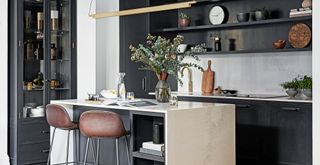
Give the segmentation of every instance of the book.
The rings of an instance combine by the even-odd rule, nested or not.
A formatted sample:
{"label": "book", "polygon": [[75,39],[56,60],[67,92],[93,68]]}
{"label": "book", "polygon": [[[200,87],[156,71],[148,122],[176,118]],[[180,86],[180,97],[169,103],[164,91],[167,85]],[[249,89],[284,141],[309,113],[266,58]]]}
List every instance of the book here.
{"label": "book", "polygon": [[164,152],[155,150],[148,149],[144,148],[140,148],[139,152],[149,154],[158,156],[162,156],[163,157],[164,156]]}
{"label": "book", "polygon": [[153,150],[164,152],[165,148],[164,144],[155,144],[151,141],[149,142],[143,142],[142,144],[142,148]]}
{"label": "book", "polygon": [[107,99],[103,101],[103,104],[108,105],[122,106],[131,107],[138,107],[151,106],[158,105],[152,102],[139,99],[131,100],[117,101],[119,100],[113,99]]}

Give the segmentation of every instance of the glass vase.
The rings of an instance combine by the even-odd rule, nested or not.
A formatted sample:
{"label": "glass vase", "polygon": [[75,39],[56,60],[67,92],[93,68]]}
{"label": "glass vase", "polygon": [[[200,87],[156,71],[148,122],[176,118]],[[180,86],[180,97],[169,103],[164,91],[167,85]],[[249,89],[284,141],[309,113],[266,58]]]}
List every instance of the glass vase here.
{"label": "glass vase", "polygon": [[164,72],[163,72],[159,74],[157,74],[157,76],[159,80],[156,86],[155,91],[155,97],[158,102],[166,103],[169,102],[170,97],[171,93],[171,90],[169,85],[167,81],[168,74]]}

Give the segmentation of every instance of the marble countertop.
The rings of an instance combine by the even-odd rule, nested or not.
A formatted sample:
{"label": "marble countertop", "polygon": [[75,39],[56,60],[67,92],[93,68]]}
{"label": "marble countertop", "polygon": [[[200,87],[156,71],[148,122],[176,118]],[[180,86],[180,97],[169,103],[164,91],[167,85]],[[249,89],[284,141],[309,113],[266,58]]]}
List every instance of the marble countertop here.
{"label": "marble countertop", "polygon": [[[191,92],[193,93],[185,92],[171,92],[175,94],[176,94],[181,97],[186,97],[203,98],[209,98],[226,99],[235,99],[240,100],[238,99],[245,100],[249,100],[266,101],[271,101],[288,102],[305,103],[312,103],[312,100],[292,99],[288,98],[290,97],[285,96],[281,96],[277,97],[278,96],[270,97],[243,97],[239,96],[235,97],[229,96],[222,96],[208,95],[204,95],[200,92]],[[150,95],[154,95],[154,93],[149,93]]]}
{"label": "marble countertop", "polygon": [[193,102],[179,101],[177,106],[170,106],[169,103],[159,103],[155,100],[149,99],[137,99],[140,100],[149,101],[158,105],[145,106],[143,107],[131,107],[125,106],[111,105],[107,105],[106,102],[112,101],[108,99],[104,99],[105,103],[101,102],[88,101],[84,99],[72,99],[70,100],[52,100],[51,103],[54,104],[68,105],[75,106],[83,106],[101,108],[116,109],[123,110],[140,111],[149,112],[162,113],[166,113],[169,111],[177,111],[190,110],[194,110],[208,108],[212,108],[224,106],[234,106],[230,104],[210,103]]}

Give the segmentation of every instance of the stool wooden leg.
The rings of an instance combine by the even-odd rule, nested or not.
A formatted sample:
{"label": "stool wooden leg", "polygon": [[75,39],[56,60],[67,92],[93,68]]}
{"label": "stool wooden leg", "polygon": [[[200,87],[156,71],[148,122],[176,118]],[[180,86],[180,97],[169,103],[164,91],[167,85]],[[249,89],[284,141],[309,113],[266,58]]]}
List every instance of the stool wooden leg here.
{"label": "stool wooden leg", "polygon": [[85,155],[84,160],[84,165],[86,165],[87,157],[88,153],[89,143],[91,138],[89,137],[88,137],[86,145]]}
{"label": "stool wooden leg", "polygon": [[50,163],[51,152],[52,150],[54,140],[56,128],[55,129],[54,127],[52,140],[50,146],[49,153],[47,161],[47,165],[51,164]]}
{"label": "stool wooden leg", "polygon": [[129,144],[126,136],[123,138],[125,138],[126,146],[127,153],[128,165],[131,165],[130,157]]}
{"label": "stool wooden leg", "polygon": [[119,138],[116,138],[116,165],[120,165],[119,158]]}
{"label": "stool wooden leg", "polygon": [[100,139],[97,139],[97,149],[96,154],[97,154],[96,159],[95,163],[96,161],[96,165],[99,165],[99,157],[100,143]]}
{"label": "stool wooden leg", "polygon": [[70,130],[68,130],[67,143],[66,156],[66,165],[68,165],[68,163],[69,159],[68,161],[69,155],[69,150],[70,136]]}

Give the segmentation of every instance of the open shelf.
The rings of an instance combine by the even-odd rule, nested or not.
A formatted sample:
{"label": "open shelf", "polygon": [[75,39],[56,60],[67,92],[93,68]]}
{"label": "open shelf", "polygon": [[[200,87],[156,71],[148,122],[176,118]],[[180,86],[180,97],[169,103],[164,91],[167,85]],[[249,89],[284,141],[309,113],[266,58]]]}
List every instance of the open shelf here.
{"label": "open shelf", "polygon": [[218,52],[213,51],[201,53],[196,53],[196,55],[217,55],[234,54],[240,54],[263,53],[269,53],[286,52],[290,52],[307,51],[312,51],[312,50],[311,46],[310,48],[302,48],[300,49],[296,48],[292,48],[276,49],[269,49],[253,50],[244,50],[228,51],[216,51]]}
{"label": "open shelf", "polygon": [[179,28],[181,27],[159,29],[152,32],[156,33],[173,32],[185,32],[199,30],[207,30],[226,29],[238,29],[246,27],[259,26],[261,26],[271,24],[277,24],[294,22],[301,21],[308,21],[312,20],[312,16],[305,16],[307,17],[288,18],[272,19],[257,21],[253,21],[237,23],[231,23],[216,25],[206,25],[194,26]]}
{"label": "open shelf", "polygon": [[138,151],[134,152],[132,154],[133,157],[138,158],[150,160],[155,161],[161,162],[165,162],[165,158],[160,156],[150,154],[142,153]]}

